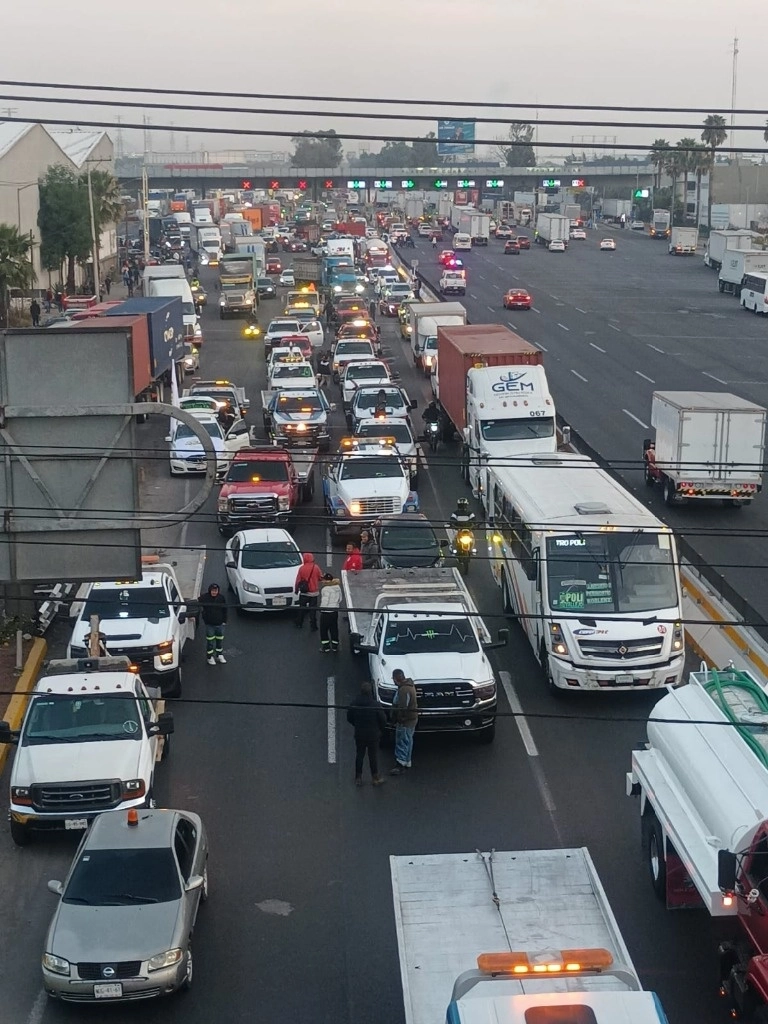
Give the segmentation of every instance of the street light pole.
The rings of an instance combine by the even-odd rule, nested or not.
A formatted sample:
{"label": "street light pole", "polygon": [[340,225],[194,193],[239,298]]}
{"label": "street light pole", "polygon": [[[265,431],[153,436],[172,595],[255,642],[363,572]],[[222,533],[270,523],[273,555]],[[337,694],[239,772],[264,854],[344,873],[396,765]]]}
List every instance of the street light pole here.
{"label": "street light pole", "polygon": [[101,294],[99,264],[99,241],[96,230],[96,221],[94,207],[92,185],[91,170],[89,166],[87,174],[87,179],[92,245],[94,284],[94,292],[99,301]]}

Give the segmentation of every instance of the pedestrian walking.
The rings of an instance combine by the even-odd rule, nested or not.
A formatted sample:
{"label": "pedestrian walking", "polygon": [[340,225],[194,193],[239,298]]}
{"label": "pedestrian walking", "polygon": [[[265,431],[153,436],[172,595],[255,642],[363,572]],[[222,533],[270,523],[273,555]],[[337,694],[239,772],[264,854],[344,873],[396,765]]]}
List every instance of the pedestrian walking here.
{"label": "pedestrian walking", "polygon": [[56,293],[55,301],[58,309],[60,313],[64,311],[64,296],[60,289]]}
{"label": "pedestrian walking", "polygon": [[294,592],[298,595],[299,599],[295,624],[298,629],[302,628],[305,615],[308,611],[311,631],[317,631],[317,610],[322,573],[319,566],[315,563],[314,556],[310,553],[304,553],[303,558],[303,564],[299,569],[295,581]]}
{"label": "pedestrian walking", "polygon": [[346,571],[360,571],[363,567],[363,563],[360,551],[353,543],[346,544],[346,558],[343,564],[342,569]]}
{"label": "pedestrian walking", "polygon": [[339,648],[339,636],[338,617],[341,600],[341,592],[340,581],[330,572],[326,572],[322,578],[319,601],[321,653],[338,652]]}
{"label": "pedestrian walking", "polygon": [[412,679],[405,676],[404,671],[395,668],[391,676],[397,688],[393,701],[393,706],[396,716],[395,745],[395,753],[396,765],[390,770],[390,775],[397,776],[412,767],[412,757],[414,734],[418,720],[418,701],[415,687]]}
{"label": "pedestrian walking", "polygon": [[378,764],[378,749],[380,740],[386,726],[385,714],[374,698],[372,683],[363,682],[358,696],[351,703],[347,711],[347,722],[353,726],[356,750],[355,773],[355,783],[358,787],[363,785],[362,774],[365,758],[367,753],[373,786],[383,785],[384,780],[379,773]]}
{"label": "pedestrian walking", "polygon": [[318,372],[318,386],[326,388],[329,386],[331,369],[331,355],[328,350],[324,350],[319,353],[317,364]]}
{"label": "pedestrian walking", "polygon": [[128,297],[133,297],[134,293],[134,288],[133,277],[129,274],[127,281],[127,289]]}
{"label": "pedestrian walking", "polygon": [[202,620],[205,626],[207,663],[211,665],[227,663],[223,652],[224,631],[227,622],[228,610],[226,599],[221,592],[218,584],[212,583],[205,592],[201,593],[198,599]]}
{"label": "pedestrian walking", "polygon": [[50,313],[51,311],[53,299],[54,298],[52,289],[49,287],[45,293],[45,309],[46,313]]}
{"label": "pedestrian walking", "polygon": [[360,551],[362,562],[362,569],[368,569],[377,568],[379,564],[379,551],[378,546],[370,531],[365,528],[361,533],[361,542]]}
{"label": "pedestrian walking", "polygon": [[37,299],[33,299],[30,304],[30,313],[32,321],[32,326],[36,328],[40,326],[41,307]]}
{"label": "pedestrian walking", "polygon": [[109,274],[104,277],[104,288],[108,297],[110,294],[112,282],[111,276]]}
{"label": "pedestrian walking", "polygon": [[370,298],[368,306],[370,319],[374,323],[376,322],[377,304],[375,298]]}

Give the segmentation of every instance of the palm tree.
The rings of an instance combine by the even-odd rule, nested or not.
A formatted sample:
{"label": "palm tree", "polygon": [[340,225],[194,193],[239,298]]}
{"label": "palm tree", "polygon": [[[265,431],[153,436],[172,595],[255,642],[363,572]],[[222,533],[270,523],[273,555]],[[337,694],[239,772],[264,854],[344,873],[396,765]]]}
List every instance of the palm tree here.
{"label": "palm tree", "polygon": [[[90,173],[97,231],[108,225],[118,222],[122,216],[124,207],[119,181],[109,171],[95,170]],[[87,185],[87,173],[82,176],[85,184]]]}
{"label": "palm tree", "polygon": [[[688,191],[688,180],[695,167],[695,151],[697,147],[696,139],[690,138],[683,138],[678,142],[676,147],[677,151],[675,164],[676,174],[673,178],[673,182],[676,182],[676,177],[682,175],[684,180],[682,207],[683,205],[683,219],[687,211]],[[672,209],[672,223],[674,223],[674,196],[675,188],[673,184]]]}
{"label": "palm tree", "polygon": [[654,187],[659,189],[660,185],[662,172],[665,168],[668,152],[671,147],[669,142],[664,139],[656,139],[652,145],[649,154],[649,160],[655,167]]}
{"label": "palm tree", "polygon": [[699,227],[701,223],[701,183],[703,174],[711,172],[712,160],[710,152],[703,147],[697,147],[695,151],[691,154],[694,159],[694,172],[696,176],[696,226]]}
{"label": "palm tree", "polygon": [[8,321],[9,293],[12,288],[28,288],[35,280],[35,273],[31,259],[31,241],[29,236],[20,234],[17,227],[6,224],[0,224],[0,323],[7,327]]}
{"label": "palm tree", "polygon": [[[726,122],[723,116],[713,114],[706,117],[703,123],[704,127],[701,136],[702,142],[709,148],[711,164],[710,177],[710,183],[708,191],[708,210],[707,225],[711,226],[711,209],[713,200],[712,173],[715,163],[716,151],[728,138],[726,127]],[[768,124],[764,136],[768,133]]]}

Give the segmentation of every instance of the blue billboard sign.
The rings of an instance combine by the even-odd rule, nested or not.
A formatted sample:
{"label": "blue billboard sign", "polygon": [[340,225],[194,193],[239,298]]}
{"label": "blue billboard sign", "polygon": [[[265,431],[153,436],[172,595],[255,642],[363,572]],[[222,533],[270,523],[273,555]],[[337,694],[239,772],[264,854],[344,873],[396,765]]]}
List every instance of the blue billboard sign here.
{"label": "blue billboard sign", "polygon": [[444,156],[449,155],[466,155],[474,153],[475,141],[475,122],[459,120],[438,120],[437,149],[438,155]]}

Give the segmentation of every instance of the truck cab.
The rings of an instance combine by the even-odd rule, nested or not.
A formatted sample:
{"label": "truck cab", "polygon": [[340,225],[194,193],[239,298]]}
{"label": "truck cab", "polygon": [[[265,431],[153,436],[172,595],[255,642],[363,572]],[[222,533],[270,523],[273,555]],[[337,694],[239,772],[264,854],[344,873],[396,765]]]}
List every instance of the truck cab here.
{"label": "truck cab", "polygon": [[309,470],[305,470],[303,480],[291,453],[284,448],[271,445],[243,448],[233,460],[221,487],[217,503],[217,523],[220,534],[226,536],[243,529],[268,524],[286,524],[290,522],[299,504],[311,498],[313,491],[313,479],[311,470],[315,455],[307,453]]}
{"label": "truck cab", "polygon": [[7,722],[0,722],[0,742],[17,744],[10,782],[10,817],[12,838],[17,845],[27,845],[35,831],[61,830],[84,832],[93,818],[103,811],[153,806],[154,767],[165,749],[163,739],[173,733],[173,719],[132,668],[129,657],[97,657],[50,661],[46,675],[39,679],[32,694],[19,732],[14,734]]}
{"label": "truck cab", "polygon": [[301,357],[288,357],[287,359],[272,363],[270,370],[270,375],[268,379],[268,391],[290,390],[295,389],[302,390],[316,386],[316,378],[311,364]]}
{"label": "truck cab", "polygon": [[343,439],[338,454],[327,463],[323,481],[324,504],[331,519],[331,532],[337,537],[344,533],[358,534],[361,529],[379,519],[419,510],[418,495],[411,489],[409,468],[398,452],[396,446],[387,439],[365,439],[349,437]]}
{"label": "truck cab", "polygon": [[463,271],[451,270],[444,270],[439,282],[439,289],[442,294],[465,294],[466,290],[466,278]]}
{"label": "truck cab", "polygon": [[323,389],[313,387],[308,389],[293,389],[274,392],[264,406],[264,424],[271,438],[275,443],[289,447],[308,448],[319,448],[320,451],[327,452],[330,446],[330,435],[328,425],[328,415],[336,406],[329,402]]}

